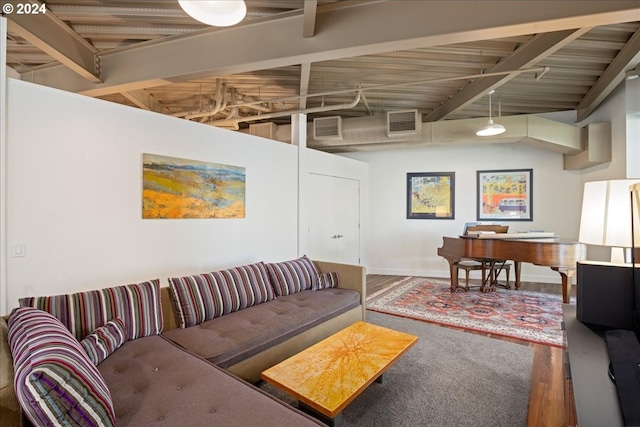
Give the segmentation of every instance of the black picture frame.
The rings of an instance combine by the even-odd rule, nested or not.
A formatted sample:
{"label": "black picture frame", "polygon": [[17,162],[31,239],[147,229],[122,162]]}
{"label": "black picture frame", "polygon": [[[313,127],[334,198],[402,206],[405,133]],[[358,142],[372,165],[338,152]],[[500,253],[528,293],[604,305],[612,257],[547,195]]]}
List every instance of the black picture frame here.
{"label": "black picture frame", "polygon": [[407,173],[407,193],[406,197],[407,219],[455,219],[455,172],[421,172],[419,173]]}
{"label": "black picture frame", "polygon": [[477,221],[533,221],[533,169],[506,169],[502,170],[477,170]]}

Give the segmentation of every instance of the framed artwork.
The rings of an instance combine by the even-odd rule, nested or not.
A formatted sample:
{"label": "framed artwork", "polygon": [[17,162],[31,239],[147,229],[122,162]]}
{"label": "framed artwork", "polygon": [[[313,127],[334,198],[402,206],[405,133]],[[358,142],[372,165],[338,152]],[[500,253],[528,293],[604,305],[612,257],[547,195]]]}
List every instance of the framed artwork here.
{"label": "framed artwork", "polygon": [[407,173],[407,219],[454,219],[455,172],[439,172],[437,173]]}
{"label": "framed artwork", "polygon": [[533,169],[511,169],[509,170],[491,170],[477,171],[477,220],[522,221],[533,221]]}
{"label": "framed artwork", "polygon": [[143,219],[233,218],[245,218],[245,168],[220,164],[143,153],[143,166],[142,215]]}

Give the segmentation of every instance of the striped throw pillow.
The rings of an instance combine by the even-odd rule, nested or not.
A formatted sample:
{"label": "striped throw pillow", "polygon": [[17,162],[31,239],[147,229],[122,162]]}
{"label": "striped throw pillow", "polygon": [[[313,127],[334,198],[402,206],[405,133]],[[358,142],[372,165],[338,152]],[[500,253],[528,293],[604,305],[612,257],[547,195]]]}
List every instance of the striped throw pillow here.
{"label": "striped throw pillow", "polygon": [[122,345],[127,341],[127,331],[124,323],[120,318],[116,318],[109,321],[104,325],[98,328],[86,337],[80,342],[88,356],[94,365],[98,365]]}
{"label": "striped throw pillow", "polygon": [[330,288],[338,287],[339,283],[339,278],[337,272],[329,272],[331,273],[326,273],[318,275],[318,283],[317,287],[312,287],[312,290],[318,290]]}
{"label": "striped throw pillow", "polygon": [[311,260],[305,255],[297,259],[283,262],[266,264],[276,296],[283,296],[314,288],[318,286],[318,280],[319,272]]}
{"label": "striped throw pillow", "polygon": [[180,328],[183,328],[196,325],[205,321],[254,305],[274,299],[275,297],[264,263],[257,263],[209,273],[181,277],[169,278],[171,294],[174,300],[179,317]]}
{"label": "striped throw pillow", "polygon": [[78,341],[82,341],[86,336],[112,319],[119,318],[123,320],[127,328],[128,339],[134,339],[142,337],[161,334],[163,326],[159,279],[146,282],[64,295],[20,298],[18,303],[22,307],[34,307],[52,314],[57,318],[68,328]]}
{"label": "striped throw pillow", "polygon": [[23,410],[31,422],[35,425],[115,426],[115,416],[110,393],[100,373],[87,356],[79,343],[59,320],[48,313],[34,308],[16,308],[12,313],[8,323],[8,339],[14,359],[15,378],[14,383],[16,394]]}

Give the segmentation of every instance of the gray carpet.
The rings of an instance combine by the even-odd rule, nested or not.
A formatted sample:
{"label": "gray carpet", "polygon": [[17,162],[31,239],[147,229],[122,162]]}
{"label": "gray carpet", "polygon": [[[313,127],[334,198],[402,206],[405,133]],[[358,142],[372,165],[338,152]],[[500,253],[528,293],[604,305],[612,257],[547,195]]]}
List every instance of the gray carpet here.
{"label": "gray carpet", "polygon": [[[366,321],[419,336],[418,343],[397,361],[384,375],[383,383],[373,383],[343,411],[343,426],[413,426],[474,426],[526,426],[533,354],[532,347],[512,343],[409,319],[368,311]],[[268,384],[262,383],[261,388],[281,399],[295,405],[291,398]]]}

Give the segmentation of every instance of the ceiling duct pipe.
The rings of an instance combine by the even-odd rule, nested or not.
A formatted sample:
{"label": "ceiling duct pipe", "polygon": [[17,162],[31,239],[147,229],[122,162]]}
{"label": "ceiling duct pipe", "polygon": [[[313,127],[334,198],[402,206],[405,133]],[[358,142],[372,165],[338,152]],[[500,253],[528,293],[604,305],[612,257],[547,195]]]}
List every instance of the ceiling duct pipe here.
{"label": "ceiling duct pipe", "polygon": [[220,79],[216,79],[216,88],[215,103],[213,109],[210,110],[211,115],[207,115],[200,118],[200,122],[206,122],[210,116],[216,114],[223,109],[226,104],[226,84],[221,84]]}
{"label": "ceiling duct pipe", "polygon": [[[272,111],[271,107],[262,105],[266,103],[268,106],[268,101],[256,100],[256,99],[252,97],[247,97],[248,100],[246,105],[240,104],[237,105],[238,107],[243,106],[243,107],[253,109],[264,113],[268,113],[272,112]],[[243,103],[245,101],[244,97],[243,99]],[[256,102],[260,102],[257,105]]]}
{"label": "ceiling duct pipe", "polygon": [[317,107],[300,110],[290,110],[258,115],[219,120],[209,122],[209,124],[220,127],[232,127],[241,122],[247,122],[287,116],[295,114],[307,114],[354,108],[360,101],[362,90],[357,90],[355,99],[350,103]]}
{"label": "ceiling duct pipe", "polygon": [[216,89],[215,102],[214,106],[210,109],[206,110],[198,110],[194,112],[183,112],[172,114],[172,116],[177,117],[183,117],[187,119],[194,119],[204,117],[217,114],[226,103],[226,83],[221,83],[221,79],[216,79]]}
{"label": "ceiling duct pipe", "polygon": [[236,102],[236,90],[235,88],[231,88],[231,106],[230,104],[231,109],[227,115],[224,120],[227,120],[235,118],[238,114],[238,108],[239,107],[235,106]]}
{"label": "ceiling duct pipe", "polygon": [[[269,107],[262,104],[268,103],[268,101],[257,101],[251,97],[249,102],[236,104],[235,100],[232,100],[230,105],[226,105],[226,83],[221,84],[225,88],[222,94],[222,99],[219,88],[217,89],[215,101],[215,106],[211,109],[177,113],[173,114],[174,117],[182,117],[189,120],[201,118],[205,120],[200,120],[204,122],[209,117],[214,115],[228,108],[244,107],[262,112],[270,113],[273,110]],[[233,87],[232,90],[236,90]]]}
{"label": "ceiling duct pipe", "polygon": [[[533,68],[495,72],[431,79],[380,85],[365,88],[337,90],[319,93],[273,98],[267,101],[271,104],[282,102],[286,100],[299,100],[303,98],[307,98],[334,95],[339,95],[354,92],[358,92],[358,98],[362,95],[364,90],[376,90],[424,84],[433,84],[451,81],[475,79],[494,76],[513,75],[519,75],[525,73],[541,73],[540,77],[550,69],[547,67],[535,67]],[[341,108],[338,106],[334,106],[324,110],[311,111],[315,109],[307,110],[288,111],[269,113],[264,115],[248,116],[238,120],[244,122],[284,116],[297,113],[309,113],[323,111],[333,111]],[[191,113],[177,113],[172,115],[178,117],[193,118],[202,117],[204,113],[199,111]],[[265,101],[260,100],[252,102],[244,102],[230,106],[235,107],[245,107],[250,108],[255,105],[263,104]],[[354,107],[343,107],[346,109]]]}

